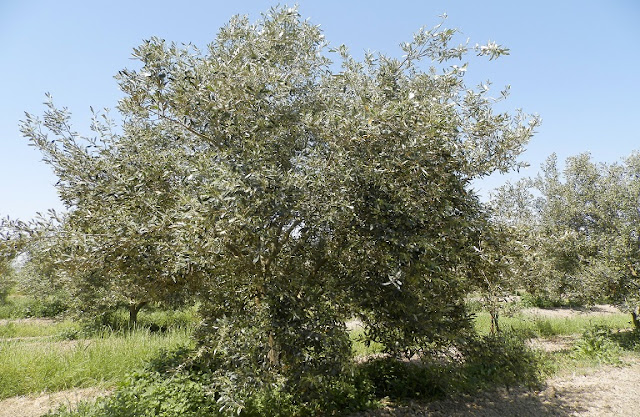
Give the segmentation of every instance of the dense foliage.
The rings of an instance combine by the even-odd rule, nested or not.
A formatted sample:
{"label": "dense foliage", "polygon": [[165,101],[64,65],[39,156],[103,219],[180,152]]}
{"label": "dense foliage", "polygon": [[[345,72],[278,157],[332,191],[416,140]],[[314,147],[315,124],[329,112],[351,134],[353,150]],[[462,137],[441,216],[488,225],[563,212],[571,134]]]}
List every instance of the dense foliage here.
{"label": "dense foliage", "polygon": [[10,262],[0,263],[0,303],[4,302],[9,292],[14,285],[13,278],[13,269],[9,263]]}
{"label": "dense foliage", "polygon": [[530,292],[547,297],[564,298],[581,304],[599,301],[614,302],[634,315],[634,323],[638,326],[637,308],[640,304],[640,281],[638,277],[640,265],[640,233],[638,229],[640,210],[638,197],[640,193],[640,155],[633,154],[618,164],[598,164],[592,161],[589,154],[581,154],[567,159],[563,173],[558,169],[555,155],[549,158],[537,178],[524,180],[517,184],[503,187],[494,200],[499,218],[512,229],[513,233],[527,249],[519,271],[523,284]]}
{"label": "dense foliage", "polygon": [[[516,160],[537,124],[537,118],[493,112],[496,99],[489,96],[487,83],[472,89],[463,83],[468,64],[450,65],[473,54],[495,58],[508,52],[494,42],[483,46],[452,45],[457,31],[439,27],[421,30],[403,47],[403,60],[368,53],[360,63],[342,46],[330,51],[319,28],[300,18],[296,9],[277,8],[255,24],[242,17],[232,18],[205,51],[152,38],[133,51],[141,67],[121,71],[117,77],[125,97],[118,106],[124,123],[118,133],[107,115],[96,115],[93,126],[96,138],[85,138],[71,130],[69,113],[49,103],[43,120],[28,115],[21,130],[59,176],[58,191],[69,212],[38,229],[23,227],[22,235],[36,236],[33,244],[73,292],[79,310],[90,316],[121,304],[129,307],[132,321],[146,303],[178,304],[198,299],[204,320],[198,331],[199,348],[193,360],[211,371],[208,382],[220,408],[232,412],[245,409],[254,392],[274,389],[301,405],[326,401],[349,369],[351,349],[345,321],[355,316],[363,321],[368,340],[379,342],[391,356],[430,355],[470,336],[470,318],[464,306],[464,294],[494,274],[499,253],[487,216],[468,184],[474,179],[518,166]],[[335,65],[328,56],[335,53],[339,62]]]}

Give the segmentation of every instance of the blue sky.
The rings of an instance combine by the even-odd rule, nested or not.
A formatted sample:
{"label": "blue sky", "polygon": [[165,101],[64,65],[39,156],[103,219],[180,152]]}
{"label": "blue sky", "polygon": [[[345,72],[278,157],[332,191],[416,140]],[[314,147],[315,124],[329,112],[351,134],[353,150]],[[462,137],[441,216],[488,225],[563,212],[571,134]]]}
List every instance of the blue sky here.
{"label": "blue sky", "polygon": [[[446,26],[459,28],[472,44],[494,40],[510,48],[511,55],[493,62],[473,61],[469,69],[470,81],[492,80],[496,93],[506,84],[512,85],[507,107],[541,115],[544,122],[521,158],[532,165],[519,175],[535,175],[539,166],[550,153],[556,152],[560,160],[589,150],[596,161],[613,162],[640,148],[640,81],[640,2],[636,0],[582,1],[546,1],[525,2],[488,0],[483,1],[407,0],[383,1],[321,1],[299,0],[301,15],[323,28],[326,37],[334,47],[344,42],[356,56],[368,49],[400,57],[399,43],[409,39],[420,26],[434,26],[443,12],[448,14]],[[26,112],[42,114],[45,91],[52,94],[57,105],[69,107],[73,114],[74,126],[81,132],[88,132],[89,106],[114,108],[121,95],[113,76],[121,69],[136,66],[129,58],[133,48],[151,36],[204,46],[214,38],[218,29],[234,14],[249,14],[253,21],[274,3],[263,1],[63,1],[0,0],[0,42],[2,49],[0,64],[0,217],[27,219],[50,208],[62,209],[53,185],[56,179],[37,151],[29,147],[19,132],[19,121]],[[483,194],[504,181],[505,177],[493,177],[474,185]]]}

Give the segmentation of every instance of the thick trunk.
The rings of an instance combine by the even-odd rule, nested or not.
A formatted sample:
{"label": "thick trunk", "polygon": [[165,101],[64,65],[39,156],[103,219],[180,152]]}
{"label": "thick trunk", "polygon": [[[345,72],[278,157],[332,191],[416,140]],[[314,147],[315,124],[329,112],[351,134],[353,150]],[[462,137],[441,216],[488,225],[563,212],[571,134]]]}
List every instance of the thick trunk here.
{"label": "thick trunk", "polygon": [[139,303],[130,303],[129,306],[129,325],[132,327],[136,325],[137,323],[137,318],[139,311],[148,303],[146,302],[141,302]]}

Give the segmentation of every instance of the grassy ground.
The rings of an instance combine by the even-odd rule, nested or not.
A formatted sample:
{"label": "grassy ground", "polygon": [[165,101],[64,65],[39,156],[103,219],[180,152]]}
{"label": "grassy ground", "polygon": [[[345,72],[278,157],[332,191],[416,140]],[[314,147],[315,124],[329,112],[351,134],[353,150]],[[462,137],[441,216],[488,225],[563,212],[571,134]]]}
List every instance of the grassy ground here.
{"label": "grassy ground", "polygon": [[[68,320],[34,319],[16,319],[21,311],[28,311],[29,301],[15,296],[8,306],[0,307],[0,399],[21,395],[88,387],[110,388],[115,386],[129,374],[142,366],[163,350],[172,350],[191,343],[190,335],[198,320],[195,309],[175,312],[147,311],[141,313],[140,322],[144,327],[153,324],[165,331],[153,332],[143,327],[132,331],[117,330],[87,333],[75,322]],[[511,316],[502,316],[500,320],[501,330],[523,335],[541,343],[557,345],[542,355],[552,364],[551,372],[560,375],[586,371],[604,364],[622,364],[629,360],[640,360],[640,343],[636,334],[632,333],[629,315],[617,312],[602,314],[556,309],[551,316],[545,315],[550,310],[523,310]],[[375,343],[367,344],[363,343],[363,329],[356,325],[351,330],[354,356],[362,358],[381,352],[381,346]],[[487,312],[478,312],[474,323],[479,334],[486,335],[490,330],[490,318]],[[126,311],[114,318],[115,329],[123,329],[118,323],[126,321]],[[15,318],[7,320],[6,316]]]}
{"label": "grassy ground", "polygon": [[190,344],[190,330],[186,329],[169,330],[163,333],[152,333],[144,328],[127,333],[104,333],[89,339],[65,340],[35,338],[8,339],[0,340],[0,399],[23,394],[45,391],[57,391],[75,387],[88,387],[95,386],[108,387],[114,385],[129,373],[142,366],[163,349],[171,350]]}
{"label": "grassy ground", "polygon": [[0,304],[0,319],[10,319],[25,318],[30,316],[29,313],[34,303],[32,299],[26,296],[17,294],[10,294],[7,298],[6,302]]}
{"label": "grassy ground", "polygon": [[[519,332],[530,337],[541,337],[545,338],[555,336],[581,334],[588,329],[595,326],[603,326],[612,330],[631,329],[630,319],[630,315],[622,313],[599,314],[570,315],[563,317],[546,317],[521,311],[511,316],[504,316],[500,317],[500,325],[502,330],[509,330]],[[486,312],[481,312],[476,314],[475,321],[475,327],[480,334],[488,334],[490,330],[490,315]]]}
{"label": "grassy ground", "polygon": [[[12,293],[0,306],[0,399],[18,395],[31,394],[45,391],[52,392],[79,387],[99,387],[106,388],[114,386],[128,374],[141,367],[162,350],[172,350],[191,343],[190,335],[198,320],[195,308],[170,312],[149,310],[141,312],[139,318],[140,328],[130,331],[126,329],[127,313],[123,311],[113,316],[112,330],[93,331],[84,329],[80,324],[69,319],[48,318],[58,313],[57,305],[49,300],[42,301],[20,294]],[[151,332],[147,329],[153,324],[158,332]]]}
{"label": "grassy ground", "polygon": [[68,334],[80,331],[80,326],[75,322],[68,320],[62,321],[58,321],[43,319],[38,320],[6,320],[0,323],[0,340],[10,338],[21,338],[44,337],[62,336]]}
{"label": "grassy ground", "polygon": [[361,358],[373,355],[382,352],[383,345],[375,342],[367,343],[364,342],[364,329],[361,327],[356,327],[350,331],[350,335],[352,342],[352,350],[353,356],[357,358]]}

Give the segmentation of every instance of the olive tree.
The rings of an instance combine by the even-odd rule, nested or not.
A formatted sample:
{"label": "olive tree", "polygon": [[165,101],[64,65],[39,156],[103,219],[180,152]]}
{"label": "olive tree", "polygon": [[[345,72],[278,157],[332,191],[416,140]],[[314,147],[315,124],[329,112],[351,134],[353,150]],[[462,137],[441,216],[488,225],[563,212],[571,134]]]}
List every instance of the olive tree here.
{"label": "olive tree", "polygon": [[12,277],[13,273],[13,269],[9,262],[4,261],[0,261],[0,303],[5,302],[8,294],[14,284]]}
{"label": "olive tree", "polygon": [[125,123],[123,134],[115,134],[113,124],[106,114],[94,116],[92,128],[98,136],[86,138],[72,130],[69,112],[65,109],[57,109],[49,99],[43,120],[28,114],[21,131],[43,153],[44,161],[51,165],[59,180],[56,185],[61,199],[69,211],[55,218],[55,227],[34,234],[28,247],[30,259],[56,276],[57,282],[66,282],[80,316],[95,318],[121,306],[128,308],[131,325],[135,324],[139,310],[150,302],[174,305],[183,301],[189,289],[180,279],[183,275],[171,268],[179,268],[170,246],[176,211],[182,213],[181,196],[182,180],[188,176],[178,150],[168,148],[161,143],[145,142],[139,135],[154,135],[156,131],[151,126],[144,132]]}
{"label": "olive tree", "polygon": [[188,295],[198,298],[204,320],[196,335],[200,343],[196,357],[214,370],[214,384],[223,408],[240,409],[248,392],[275,382],[304,401],[313,401],[345,370],[351,350],[344,321],[357,316],[364,322],[368,339],[381,342],[389,354],[412,356],[448,346],[471,329],[463,298],[479,268],[487,216],[469,184],[474,179],[512,168],[539,121],[522,114],[495,113],[486,82],[474,89],[464,83],[469,54],[494,58],[509,52],[495,43],[484,45],[453,44],[457,31],[440,27],[419,30],[412,41],[402,45],[402,59],[368,53],[360,63],[342,46],[330,50],[319,28],[302,19],[296,9],[276,8],[254,24],[245,17],[234,17],[204,51],[151,38],[133,51],[140,67],[122,70],[117,77],[125,96],[118,106],[124,124],[117,135],[106,120],[93,123],[97,138],[82,138],[70,128],[68,112],[50,106],[42,122],[30,115],[22,130],[60,177],[58,189],[69,211],[50,243],[57,262],[93,300],[125,299],[130,305]]}
{"label": "olive tree", "polygon": [[637,279],[637,270],[640,248],[638,237],[638,197],[640,189],[640,178],[638,174],[638,157],[635,153],[618,164],[598,164],[592,161],[589,153],[567,158],[564,171],[558,169],[555,154],[543,165],[541,174],[536,179],[527,179],[514,186],[504,186],[497,195],[495,201],[501,220],[516,227],[528,248],[520,273],[526,287],[532,292],[546,296],[559,297],[582,303],[592,303],[598,301],[611,301],[632,313],[636,327],[638,323],[637,311],[640,285]]}

